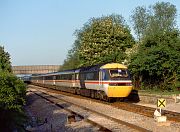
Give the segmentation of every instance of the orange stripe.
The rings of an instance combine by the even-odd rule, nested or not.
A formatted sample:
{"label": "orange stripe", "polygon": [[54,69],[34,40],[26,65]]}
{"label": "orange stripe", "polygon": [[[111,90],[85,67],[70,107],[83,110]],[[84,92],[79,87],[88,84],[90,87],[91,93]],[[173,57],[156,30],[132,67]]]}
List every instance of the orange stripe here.
{"label": "orange stripe", "polygon": [[[125,84],[130,84],[133,82],[119,82],[105,81],[100,82],[103,84],[107,84],[111,83],[116,84],[127,83]],[[78,83],[81,81],[77,80],[55,80],[55,82],[63,82],[74,83]],[[99,81],[83,81],[87,84],[99,84]],[[54,80],[46,80],[44,81],[50,82],[54,82]]]}

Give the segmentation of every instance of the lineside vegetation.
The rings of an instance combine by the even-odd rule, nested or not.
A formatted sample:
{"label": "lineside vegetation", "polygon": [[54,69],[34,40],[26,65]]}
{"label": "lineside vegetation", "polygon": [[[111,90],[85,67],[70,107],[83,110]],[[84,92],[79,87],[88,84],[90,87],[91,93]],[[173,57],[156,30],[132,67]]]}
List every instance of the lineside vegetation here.
{"label": "lineside vegetation", "polygon": [[173,91],[180,87],[180,38],[179,31],[176,26],[176,16],[177,12],[176,7],[168,2],[167,3],[163,2],[159,2],[153,5],[148,8],[144,7],[137,7],[134,11],[132,18],[133,25],[137,35],[139,39],[138,44],[138,48],[136,52],[131,55],[130,60],[129,67],[133,75],[134,82],[135,82],[137,87],[140,87],[144,89],[155,89],[163,91]]}
{"label": "lineside vegetation", "polygon": [[131,16],[131,20],[137,39],[135,40],[132,35],[129,26],[125,22],[124,18],[120,15],[114,14],[97,18],[91,18],[82,28],[75,31],[76,39],[71,49],[70,49],[62,67],[62,69],[70,69],[77,68],[83,66],[92,65],[101,63],[112,62],[124,63],[128,65],[132,75],[133,82],[135,87],[142,89],[155,89],[163,91],[173,91],[180,87],[180,37],[179,30],[176,25],[177,10],[175,6],[168,2],[158,2],[153,5],[150,5],[148,8],[144,6],[139,6],[135,8]]}
{"label": "lineside vegetation", "polygon": [[0,131],[4,132],[7,131],[19,131],[23,130],[23,124],[24,124],[26,120],[25,115],[23,112],[23,105],[25,105],[25,99],[26,91],[26,87],[24,83],[14,75],[12,73],[10,58],[10,56],[8,52],[5,52],[4,47],[0,46],[0,90]]}

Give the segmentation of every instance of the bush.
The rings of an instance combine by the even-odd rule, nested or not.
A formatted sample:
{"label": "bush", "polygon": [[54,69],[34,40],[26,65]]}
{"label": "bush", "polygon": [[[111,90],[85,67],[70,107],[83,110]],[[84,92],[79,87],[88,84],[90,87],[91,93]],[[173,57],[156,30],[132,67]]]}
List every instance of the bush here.
{"label": "bush", "polygon": [[170,91],[174,91],[175,89],[175,83],[180,80],[180,60],[179,62],[180,55],[180,51],[179,53],[180,47],[180,41],[179,32],[177,31],[173,31],[169,32],[158,32],[153,35],[146,36],[142,42],[139,46],[138,51],[131,56],[131,61],[129,67],[130,70],[133,75],[134,83],[138,82],[139,83],[139,87],[142,82],[146,89],[148,88],[152,89],[156,86],[158,86],[160,90],[165,91],[165,90]]}
{"label": "bush", "polygon": [[24,83],[19,79],[17,77],[10,73],[1,72],[0,75],[0,131],[11,131],[16,129],[19,130],[23,127],[20,126],[22,126],[25,120],[22,108],[25,103],[26,87]]}

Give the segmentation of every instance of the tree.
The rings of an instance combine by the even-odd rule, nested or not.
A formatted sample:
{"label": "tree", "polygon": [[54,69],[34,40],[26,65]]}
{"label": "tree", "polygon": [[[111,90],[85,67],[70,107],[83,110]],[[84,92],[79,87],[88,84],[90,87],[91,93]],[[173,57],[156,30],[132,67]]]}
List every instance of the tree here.
{"label": "tree", "polygon": [[7,131],[22,130],[22,126],[25,121],[25,117],[23,112],[22,107],[25,103],[26,87],[24,83],[14,75],[12,73],[10,58],[10,57],[9,53],[4,51],[4,47],[1,47],[0,45],[0,131]]}
{"label": "tree", "polygon": [[22,109],[22,107],[25,103],[26,88],[24,83],[19,79],[17,77],[10,73],[5,72],[1,72],[0,75],[0,131],[12,131],[15,129],[21,128],[22,130],[22,126],[21,126],[24,122],[25,120],[24,115]]}
{"label": "tree", "polygon": [[[164,34],[157,34],[153,36],[146,38],[146,40],[142,46],[141,44],[141,46],[138,53],[131,58],[132,60],[130,66],[130,68],[135,78],[140,79],[137,77],[140,77],[143,83],[147,88],[147,86],[151,88],[155,86],[159,86],[162,90],[167,89],[165,90],[171,89],[172,91],[173,86],[175,86],[178,80],[179,81],[180,80],[178,70],[180,67],[180,63],[179,59],[180,55],[180,42],[179,33],[176,31],[172,32],[167,32]],[[155,38],[160,38],[158,39]]]}
{"label": "tree", "polygon": [[147,10],[146,7],[140,6],[138,6],[138,8],[137,6],[133,12],[133,15],[131,15],[131,19],[133,24],[133,27],[139,41],[143,38],[145,31],[148,25],[148,23],[149,15]]}
{"label": "tree", "polygon": [[68,51],[67,58],[65,59],[63,64],[61,68],[60,69],[60,70],[73,69],[78,67],[79,63],[79,58],[77,54],[77,51],[79,47],[80,43],[79,42],[79,38],[76,40],[75,41],[73,45],[73,48]]}
{"label": "tree", "polygon": [[170,4],[169,2],[165,3],[166,2],[159,2],[161,3],[157,2],[159,3],[154,4],[156,5],[150,6],[150,10],[151,14],[148,21],[149,21],[149,23],[145,31],[145,35],[144,37],[148,36],[148,35],[152,34],[152,35],[157,33],[157,31],[160,35],[160,33],[164,33],[169,31],[173,31],[175,29],[176,23],[175,18],[176,20],[176,15],[177,11],[174,5]]}
{"label": "tree", "polygon": [[172,90],[176,83],[180,81],[180,74],[179,70],[180,62],[178,58],[180,57],[180,42],[179,31],[177,31],[175,26],[176,26],[175,20],[176,16],[176,10],[175,6],[168,3],[161,2],[161,3],[158,2],[150,8],[148,16],[148,23],[146,28],[143,32],[143,36],[137,50],[138,51],[133,54],[131,54],[131,62],[129,67],[134,76],[133,77],[135,81],[135,84],[141,83],[141,85],[144,85],[146,89],[147,88],[151,88],[158,87],[162,89],[163,90]]}
{"label": "tree", "polygon": [[65,59],[63,64],[62,67],[58,70],[62,71],[60,70],[74,69],[78,67],[79,63],[79,59],[77,55],[77,53],[75,53],[72,55],[67,57],[67,59]]}
{"label": "tree", "polygon": [[11,66],[10,57],[9,53],[4,51],[4,47],[0,46],[0,72],[3,71],[12,72]]}
{"label": "tree", "polygon": [[99,17],[101,18],[93,18],[88,21],[81,30],[77,31],[77,41],[79,42],[79,46],[77,52],[77,56],[79,57],[80,65],[78,66],[87,66],[101,63],[114,62],[123,62],[126,57],[126,56],[125,52],[127,48],[131,48],[134,43],[134,40],[131,34],[129,29],[125,23],[123,17],[119,15],[116,15],[112,14],[114,15]]}
{"label": "tree", "polygon": [[149,9],[145,9],[147,8],[143,6],[139,6],[133,11],[133,15],[131,15],[131,18],[135,32],[138,37],[139,41],[141,41],[144,37],[149,35],[158,31],[164,32],[173,30],[176,25],[176,21],[175,20],[177,11],[174,5],[173,5],[168,2],[157,2],[155,5],[149,6]]}
{"label": "tree", "polygon": [[[168,2],[159,2],[157,3],[153,6],[152,7],[154,21],[155,21],[158,28],[158,30],[162,30],[164,32],[168,31],[172,31],[175,27],[176,26],[176,22],[175,20],[177,11],[175,6],[171,4]],[[152,24],[151,26],[153,26]],[[156,29],[157,31],[157,28]]]}

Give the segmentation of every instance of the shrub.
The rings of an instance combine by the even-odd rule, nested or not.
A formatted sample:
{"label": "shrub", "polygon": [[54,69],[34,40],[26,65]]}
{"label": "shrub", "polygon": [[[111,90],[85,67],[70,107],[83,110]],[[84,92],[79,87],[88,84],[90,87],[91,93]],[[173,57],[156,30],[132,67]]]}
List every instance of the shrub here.
{"label": "shrub", "polygon": [[22,81],[12,74],[11,73],[1,72],[0,75],[0,131],[11,131],[17,129],[21,129],[23,124],[25,120],[22,108],[25,103],[26,87],[24,83]]}

